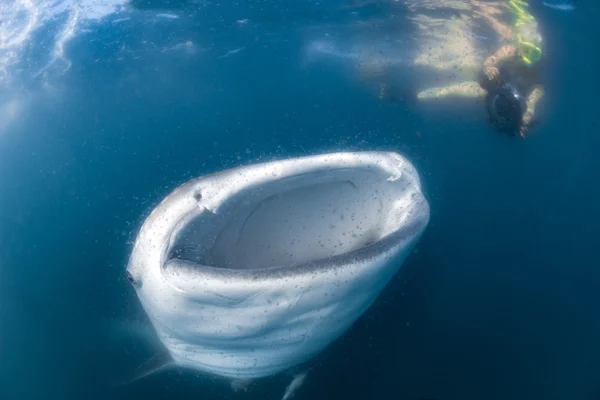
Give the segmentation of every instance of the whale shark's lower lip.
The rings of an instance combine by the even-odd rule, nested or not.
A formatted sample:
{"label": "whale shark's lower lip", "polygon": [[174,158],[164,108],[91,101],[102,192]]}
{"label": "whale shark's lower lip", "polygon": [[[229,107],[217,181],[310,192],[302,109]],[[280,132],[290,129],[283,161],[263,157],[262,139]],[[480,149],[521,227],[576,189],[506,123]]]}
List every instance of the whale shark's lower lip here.
{"label": "whale shark's lower lip", "polygon": [[176,364],[236,379],[243,379],[267,376],[286,370],[313,357],[344,332],[370,305],[398,269],[426,227],[429,217],[429,206],[422,194],[416,170],[407,160],[394,153],[365,152],[321,155],[246,166],[198,178],[179,187],[156,208],[141,227],[127,269],[139,297],[159,336]]}

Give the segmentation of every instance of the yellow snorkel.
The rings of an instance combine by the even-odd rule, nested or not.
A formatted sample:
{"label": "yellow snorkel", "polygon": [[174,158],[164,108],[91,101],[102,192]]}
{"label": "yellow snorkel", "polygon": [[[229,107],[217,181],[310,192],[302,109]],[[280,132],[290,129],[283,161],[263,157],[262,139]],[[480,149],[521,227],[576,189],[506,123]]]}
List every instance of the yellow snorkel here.
{"label": "yellow snorkel", "polygon": [[541,44],[542,39],[537,29],[537,23],[534,16],[527,11],[528,3],[522,0],[509,0],[510,6],[515,15],[515,20],[513,25],[516,38],[516,45],[520,57],[527,66],[533,65],[542,58],[542,54]]}

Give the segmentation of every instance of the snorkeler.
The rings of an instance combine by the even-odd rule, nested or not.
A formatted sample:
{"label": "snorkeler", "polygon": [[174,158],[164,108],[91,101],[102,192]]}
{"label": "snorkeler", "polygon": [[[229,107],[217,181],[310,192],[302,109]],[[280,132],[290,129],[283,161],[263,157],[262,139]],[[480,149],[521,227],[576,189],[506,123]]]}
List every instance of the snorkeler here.
{"label": "snorkeler", "polygon": [[[476,14],[486,19],[499,35],[510,42],[501,47],[484,61],[480,83],[487,93],[486,98],[486,105],[490,118],[490,122],[500,130],[525,136],[534,119],[536,106],[544,94],[544,88],[541,82],[542,39],[535,19],[527,10],[528,3],[521,0],[509,0],[508,5],[500,3],[482,3],[476,0],[472,0],[473,5],[481,9]],[[514,21],[511,28],[501,22],[493,16],[500,13],[500,7],[508,6],[514,15]]]}
{"label": "snorkeler", "polygon": [[[500,130],[516,136],[525,136],[535,120],[536,106],[544,93],[540,70],[542,56],[541,39],[535,19],[527,10],[528,6],[524,0],[505,0],[480,2],[476,0],[440,0],[433,3],[420,0],[378,0],[392,4],[385,16],[356,21],[349,26],[349,47],[339,46],[330,37],[312,44],[311,53],[348,60],[357,79],[370,85],[381,100],[399,102],[408,105],[452,97],[480,99],[484,101],[491,124]],[[394,6],[407,11],[406,19],[412,22],[410,38],[404,25],[399,25]],[[374,36],[373,32],[383,32]]]}
{"label": "snorkeler", "polygon": [[[456,8],[457,12],[451,17],[429,17],[426,13],[434,8],[430,5],[424,6],[417,0],[404,0],[404,4],[415,13],[411,18],[421,30],[421,49],[413,61],[413,65],[440,71],[440,76],[435,80],[443,85],[429,86],[417,91],[416,99],[420,101],[433,100],[453,96],[468,98],[483,98],[490,122],[497,129],[511,135],[525,136],[534,120],[537,105],[545,92],[541,80],[542,39],[535,18],[527,11],[528,5],[524,0],[509,0],[490,2],[471,0]],[[382,84],[379,99],[393,99],[394,90],[389,90],[389,85]],[[497,42],[496,50],[490,57],[480,51],[490,42]],[[485,27],[490,28],[497,34],[497,39],[475,34]],[[447,2],[441,1],[441,6],[447,6]],[[483,19],[486,24],[477,23]]]}

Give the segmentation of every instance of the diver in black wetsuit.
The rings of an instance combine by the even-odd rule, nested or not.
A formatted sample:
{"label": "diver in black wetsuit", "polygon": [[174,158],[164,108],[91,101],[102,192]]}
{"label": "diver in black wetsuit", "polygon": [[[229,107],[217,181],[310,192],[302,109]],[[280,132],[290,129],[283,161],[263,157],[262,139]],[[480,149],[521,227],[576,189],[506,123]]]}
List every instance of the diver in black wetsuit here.
{"label": "diver in black wetsuit", "polygon": [[504,26],[488,14],[484,15],[501,34],[510,38],[513,43],[502,46],[496,53],[486,59],[483,65],[480,84],[487,92],[485,104],[490,118],[490,123],[501,131],[511,134],[525,136],[534,120],[536,113],[536,106],[544,94],[544,87],[541,80],[542,62],[541,36],[538,32],[536,19],[526,9],[527,3],[521,0],[509,0],[508,6],[515,15],[515,20],[511,29]]}
{"label": "diver in black wetsuit", "polygon": [[543,86],[540,78],[541,74],[541,63],[529,66],[524,64],[518,53],[504,59],[499,63],[487,68],[495,68],[494,73],[482,73],[481,85],[487,92],[485,103],[491,124],[501,131],[509,134],[525,136],[534,120],[535,112],[535,106],[543,94]]}

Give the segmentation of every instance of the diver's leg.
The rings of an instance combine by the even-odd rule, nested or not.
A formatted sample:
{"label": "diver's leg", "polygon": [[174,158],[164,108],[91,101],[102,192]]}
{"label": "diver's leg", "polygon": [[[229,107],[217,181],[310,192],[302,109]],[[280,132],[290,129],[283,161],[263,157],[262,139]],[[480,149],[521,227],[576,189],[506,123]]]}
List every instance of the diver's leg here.
{"label": "diver's leg", "polygon": [[526,110],[522,118],[521,135],[525,136],[529,127],[535,116],[535,112],[536,106],[543,96],[545,91],[543,85],[537,85],[532,91],[529,95],[526,102]]}
{"label": "diver's leg", "polygon": [[540,101],[544,94],[544,87],[541,85],[537,85],[530,94],[527,99],[526,105],[527,105],[526,111],[523,118],[524,122],[529,123],[532,121],[535,114],[535,109],[538,102]]}
{"label": "diver's leg", "polygon": [[429,88],[418,93],[416,98],[419,100],[428,100],[437,99],[450,96],[457,96],[469,98],[479,98],[485,96],[486,92],[477,81],[467,81],[442,87],[434,88]]}
{"label": "diver's leg", "polygon": [[429,87],[417,93],[416,97],[418,101],[427,100],[451,96],[457,96],[473,98],[478,98],[484,96],[485,92],[477,81],[483,61],[480,56],[479,48],[472,36],[461,33],[472,28],[471,22],[463,20],[444,22],[440,27],[436,27],[432,35],[425,35],[419,51],[413,61],[413,65],[438,71],[445,81],[445,85],[441,87]]}

